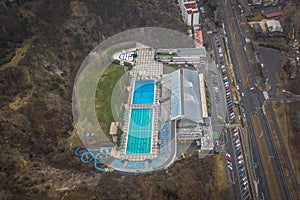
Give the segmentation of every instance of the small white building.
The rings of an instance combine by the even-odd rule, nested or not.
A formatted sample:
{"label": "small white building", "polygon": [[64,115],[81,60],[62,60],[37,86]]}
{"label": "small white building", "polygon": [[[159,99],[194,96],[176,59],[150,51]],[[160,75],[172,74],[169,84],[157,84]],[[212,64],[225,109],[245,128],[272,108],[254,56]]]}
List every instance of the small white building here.
{"label": "small white building", "polygon": [[277,20],[267,20],[266,23],[267,28],[268,32],[272,33],[275,32],[283,32],[280,22]]}

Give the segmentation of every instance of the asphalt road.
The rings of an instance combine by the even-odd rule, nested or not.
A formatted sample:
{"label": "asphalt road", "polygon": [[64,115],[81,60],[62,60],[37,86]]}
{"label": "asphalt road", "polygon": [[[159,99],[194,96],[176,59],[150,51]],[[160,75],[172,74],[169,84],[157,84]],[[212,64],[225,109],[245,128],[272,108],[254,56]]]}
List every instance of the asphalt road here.
{"label": "asphalt road", "polygon": [[[256,166],[255,171],[256,177],[259,177],[259,181],[258,194],[259,198],[271,199],[270,198],[270,197],[265,177],[264,171],[262,167],[261,161],[259,156],[257,144],[255,138],[251,133],[253,133],[253,132],[252,125],[250,121],[249,128],[250,126],[250,131],[252,130],[248,135],[250,136],[249,139],[250,146],[251,150],[250,155],[251,153],[251,160],[256,163]],[[236,79],[239,80],[241,79],[240,73],[239,73],[236,60],[236,56],[234,53],[233,48],[234,48],[231,41],[233,36],[231,36],[228,28],[229,22],[226,21],[225,13],[225,9],[221,9],[222,18],[223,18],[225,26],[225,30],[227,34],[229,51],[230,51],[231,60],[235,74]],[[246,95],[245,101],[244,103],[246,112],[249,113],[252,111],[250,102],[251,103],[248,99],[248,95]],[[250,163],[249,171],[250,169],[250,173],[253,177],[254,172],[253,171],[253,163],[252,166],[252,168]],[[224,8],[224,1],[220,0],[220,7]],[[241,91],[245,91],[244,87],[240,83],[240,89]],[[238,30],[238,28],[235,29]],[[263,195],[264,197],[261,196]]]}
{"label": "asphalt road", "polygon": [[[260,113],[259,117],[262,122],[263,130],[266,135],[267,133],[267,141],[269,148],[270,153],[276,158],[271,160],[274,167],[281,192],[283,199],[289,199],[290,197],[288,189],[285,178],[283,174],[278,155],[274,142],[272,135],[270,135],[270,129],[267,121],[261,110],[256,110],[257,105],[253,105],[254,100],[261,106],[263,105],[264,99],[262,92],[258,90],[253,91],[249,91],[249,88],[245,88],[242,84],[239,89],[245,93],[245,97],[242,97],[242,100],[246,113],[251,113],[252,111],[256,111]],[[266,180],[259,155],[258,148],[256,140],[252,126],[251,120],[248,120],[248,132],[249,140],[251,151],[250,156],[253,161],[252,166],[251,174],[256,176],[259,180],[258,184],[258,198],[270,199],[270,195],[268,189]],[[239,30],[237,17],[233,15],[234,12],[230,3],[230,1],[226,1],[227,6],[224,1],[220,0],[221,7],[224,8],[226,5],[233,23],[229,24],[226,20],[225,13],[225,9],[222,9],[222,13],[225,25],[227,28],[226,32],[228,37],[229,49],[231,53],[232,59],[232,63],[238,80],[240,76],[238,69],[236,65],[235,57],[232,44],[230,41],[234,39],[237,40],[240,46],[246,46],[245,41],[241,34]],[[246,53],[244,48],[239,48],[243,57],[249,78],[250,85],[255,85],[256,82]],[[232,25],[236,31],[235,38],[233,38],[228,29],[227,25]],[[251,93],[256,93],[256,95],[251,95]]]}

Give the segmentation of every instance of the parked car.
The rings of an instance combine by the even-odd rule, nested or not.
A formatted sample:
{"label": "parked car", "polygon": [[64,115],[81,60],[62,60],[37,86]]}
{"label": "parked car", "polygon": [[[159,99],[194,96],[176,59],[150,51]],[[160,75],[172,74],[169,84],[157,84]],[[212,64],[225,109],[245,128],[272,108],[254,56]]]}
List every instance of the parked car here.
{"label": "parked car", "polygon": [[233,136],[238,136],[238,132],[234,132]]}
{"label": "parked car", "polygon": [[238,158],[240,156],[242,156],[241,153],[241,151],[238,151],[237,154]]}
{"label": "parked car", "polygon": [[233,120],[235,117],[235,115],[231,116],[230,115],[230,120]]}
{"label": "parked car", "polygon": [[228,164],[227,167],[228,165],[228,169],[232,170],[232,165]]}
{"label": "parked car", "polygon": [[230,162],[232,162],[231,158],[226,156],[226,160]]}
{"label": "parked car", "polygon": [[243,162],[242,164],[239,165],[239,169],[243,168],[244,166]]}
{"label": "parked car", "polygon": [[246,176],[245,172],[242,172],[240,176],[242,178],[244,178]]}

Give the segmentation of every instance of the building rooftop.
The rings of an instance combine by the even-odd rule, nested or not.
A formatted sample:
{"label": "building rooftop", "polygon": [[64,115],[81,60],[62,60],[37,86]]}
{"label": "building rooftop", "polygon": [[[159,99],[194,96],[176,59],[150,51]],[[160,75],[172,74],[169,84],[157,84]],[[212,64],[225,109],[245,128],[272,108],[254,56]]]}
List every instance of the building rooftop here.
{"label": "building rooftop", "polygon": [[266,23],[267,28],[269,32],[283,32],[280,22],[277,20],[267,20]]}
{"label": "building rooftop", "polygon": [[267,18],[271,18],[280,16],[284,13],[282,11],[278,11],[278,12],[271,13],[269,14],[265,14],[266,19]]}
{"label": "building rooftop", "polygon": [[204,47],[200,48],[180,48],[176,50],[178,50],[177,55],[181,57],[187,57],[198,56],[205,57],[206,55],[206,51]]}
{"label": "building rooftop", "polygon": [[166,55],[174,57],[206,57],[206,52],[205,47],[202,47],[198,48],[186,48],[168,49],[157,49],[156,52],[156,56],[162,55]]}
{"label": "building rooftop", "polygon": [[262,29],[260,23],[254,23],[253,26],[256,33],[262,33]]}
{"label": "building rooftop", "polygon": [[189,119],[198,123],[203,123],[202,110],[201,98],[200,93],[200,86],[198,72],[193,70],[185,69],[180,69],[167,75],[163,79],[163,83],[170,82],[170,86],[171,104],[171,119],[185,118]]}
{"label": "building rooftop", "polygon": [[200,12],[197,10],[192,11],[194,10],[189,10],[188,9],[187,14],[198,13]]}
{"label": "building rooftop", "polygon": [[196,47],[203,46],[203,41],[202,30],[196,30],[195,33]]}
{"label": "building rooftop", "polygon": [[186,3],[184,4],[186,9],[198,9],[197,5],[194,1],[193,3]]}
{"label": "building rooftop", "polygon": [[280,16],[283,14],[282,9],[281,7],[270,7],[268,8],[267,8],[261,11],[263,12],[261,12],[266,18],[270,18]]}

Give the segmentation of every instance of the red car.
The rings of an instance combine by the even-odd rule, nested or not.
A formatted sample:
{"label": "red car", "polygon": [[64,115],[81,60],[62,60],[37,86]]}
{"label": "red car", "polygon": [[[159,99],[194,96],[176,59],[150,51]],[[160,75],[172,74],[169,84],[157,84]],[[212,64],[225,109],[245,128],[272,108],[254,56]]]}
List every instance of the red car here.
{"label": "red car", "polygon": [[232,162],[231,158],[227,156],[226,155],[226,160],[230,162]]}

